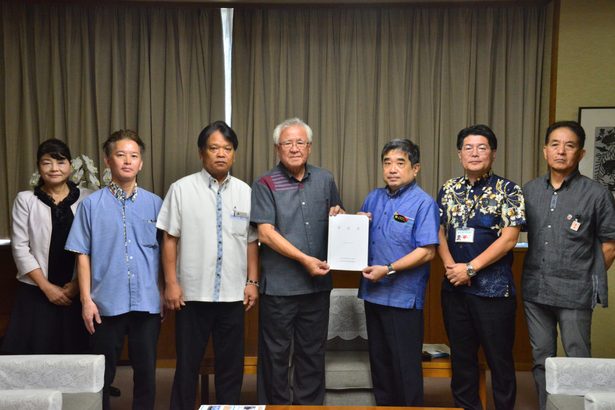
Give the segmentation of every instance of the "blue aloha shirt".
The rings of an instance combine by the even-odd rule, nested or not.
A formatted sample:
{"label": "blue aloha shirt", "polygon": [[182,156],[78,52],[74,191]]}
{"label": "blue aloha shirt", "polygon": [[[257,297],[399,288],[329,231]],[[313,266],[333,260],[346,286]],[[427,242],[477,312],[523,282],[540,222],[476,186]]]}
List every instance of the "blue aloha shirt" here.
{"label": "blue aloha shirt", "polygon": [[[473,185],[466,176],[450,179],[441,187],[437,201],[440,212],[440,223],[445,229],[449,250],[456,263],[465,263],[469,262],[484,251],[499,238],[502,229],[506,227],[523,226],[525,222],[525,203],[521,187],[513,182],[497,175],[491,171],[477,179]],[[515,294],[512,272],[513,254],[511,250],[507,255],[483,269],[471,280],[471,285],[455,287],[444,277],[442,289],[448,291],[460,291],[484,297],[508,297]],[[455,232],[457,228],[474,228],[474,239],[472,243],[455,243]]]}

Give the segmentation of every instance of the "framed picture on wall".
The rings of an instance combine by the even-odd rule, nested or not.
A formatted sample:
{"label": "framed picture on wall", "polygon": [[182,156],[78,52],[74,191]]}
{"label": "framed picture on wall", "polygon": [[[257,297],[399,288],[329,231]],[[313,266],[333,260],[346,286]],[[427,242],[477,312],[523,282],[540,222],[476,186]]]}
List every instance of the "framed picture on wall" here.
{"label": "framed picture on wall", "polygon": [[586,133],[586,139],[585,146],[586,154],[579,166],[581,173],[596,180],[601,183],[615,195],[615,107],[579,107],[579,121]]}

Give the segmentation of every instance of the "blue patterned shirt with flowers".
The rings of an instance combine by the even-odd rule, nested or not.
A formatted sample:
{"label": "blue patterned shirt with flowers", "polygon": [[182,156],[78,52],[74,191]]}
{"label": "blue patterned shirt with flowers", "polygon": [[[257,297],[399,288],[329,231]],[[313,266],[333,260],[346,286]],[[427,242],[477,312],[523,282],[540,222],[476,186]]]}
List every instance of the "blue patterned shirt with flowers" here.
{"label": "blue patterned shirt with flowers", "polygon": [[[478,179],[472,184],[466,176],[450,179],[441,187],[437,200],[440,211],[440,223],[445,229],[449,250],[456,263],[468,263],[483,252],[498,239],[503,228],[508,227],[521,226],[525,224],[525,210],[524,199],[521,187],[513,182],[494,174],[491,171]],[[445,277],[442,288],[446,291],[460,291],[484,297],[508,297],[515,294],[512,272],[513,251],[481,270],[472,278],[470,286],[453,287]],[[473,228],[473,240],[469,242],[456,242],[457,229]]]}

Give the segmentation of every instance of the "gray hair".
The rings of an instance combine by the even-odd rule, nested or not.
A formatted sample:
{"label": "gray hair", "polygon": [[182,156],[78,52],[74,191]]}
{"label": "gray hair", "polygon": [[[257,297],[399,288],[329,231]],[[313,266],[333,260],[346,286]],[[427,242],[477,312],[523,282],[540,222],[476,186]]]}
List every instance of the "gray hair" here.
{"label": "gray hair", "polygon": [[276,126],[273,132],[273,141],[276,146],[279,142],[280,136],[284,130],[290,127],[295,126],[301,126],[305,129],[308,140],[308,144],[312,142],[313,133],[311,128],[304,121],[297,117],[287,119],[281,123]]}

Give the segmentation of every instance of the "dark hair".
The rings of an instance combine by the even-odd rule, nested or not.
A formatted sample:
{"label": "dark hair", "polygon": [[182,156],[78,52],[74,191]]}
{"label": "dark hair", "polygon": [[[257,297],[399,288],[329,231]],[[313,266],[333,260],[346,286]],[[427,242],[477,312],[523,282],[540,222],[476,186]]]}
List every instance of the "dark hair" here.
{"label": "dark hair", "polygon": [[419,164],[420,162],[420,153],[419,146],[414,143],[408,139],[393,139],[385,144],[382,150],[381,155],[381,161],[383,161],[386,154],[393,150],[400,150],[406,153],[412,165]]}
{"label": "dark hair", "polygon": [[545,145],[548,143],[549,137],[551,133],[555,130],[559,128],[565,127],[570,129],[577,137],[579,141],[580,148],[584,148],[584,144],[585,142],[586,136],[585,132],[583,128],[578,122],[574,121],[559,121],[550,125],[547,129],[545,136]]}
{"label": "dark hair", "polygon": [[233,129],[229,126],[223,121],[215,121],[205,127],[200,133],[198,137],[197,144],[200,152],[204,149],[209,138],[214,132],[218,131],[222,134],[225,139],[233,145],[233,149],[237,151],[238,145],[238,140],[236,134]]}
{"label": "dark hair", "polygon": [[457,149],[460,150],[462,149],[464,139],[470,135],[477,135],[484,136],[488,141],[491,150],[497,150],[497,139],[493,131],[486,125],[480,124],[476,124],[463,129],[458,133],[457,138]]}
{"label": "dark hair", "polygon": [[112,133],[103,144],[102,148],[107,158],[111,156],[115,143],[121,140],[127,139],[135,142],[139,146],[141,155],[145,150],[145,145],[141,139],[135,131],[122,129]]}
{"label": "dark hair", "polygon": [[37,153],[37,165],[45,154],[49,154],[53,158],[57,160],[65,159],[71,161],[72,159],[69,147],[62,141],[58,139],[53,138],[44,141],[38,146]]}

